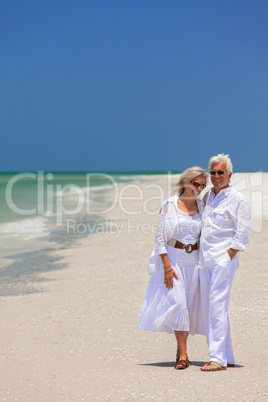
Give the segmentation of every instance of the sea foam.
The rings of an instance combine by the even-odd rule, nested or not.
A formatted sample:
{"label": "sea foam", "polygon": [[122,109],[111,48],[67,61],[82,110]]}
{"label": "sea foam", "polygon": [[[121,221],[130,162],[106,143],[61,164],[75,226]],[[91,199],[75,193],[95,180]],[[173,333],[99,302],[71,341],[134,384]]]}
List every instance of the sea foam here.
{"label": "sea foam", "polygon": [[38,215],[37,217],[30,218],[17,221],[0,224],[0,233],[7,236],[12,237],[21,237],[25,239],[25,240],[29,240],[49,235],[50,233],[48,230],[46,225],[47,219]]}

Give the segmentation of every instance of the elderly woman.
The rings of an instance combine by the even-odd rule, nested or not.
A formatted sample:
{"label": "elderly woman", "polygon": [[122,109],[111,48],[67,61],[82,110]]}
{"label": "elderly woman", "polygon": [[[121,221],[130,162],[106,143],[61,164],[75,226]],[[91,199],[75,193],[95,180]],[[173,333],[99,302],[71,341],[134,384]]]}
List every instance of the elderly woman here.
{"label": "elderly woman", "polygon": [[199,167],[191,167],[182,173],[176,186],[178,194],[163,202],[156,232],[156,242],[155,249],[150,258],[147,271],[152,274],[144,300],[138,328],[146,330],[160,332],[175,333],[177,344],[177,351],[175,369],[186,369],[190,364],[187,354],[187,340],[188,334],[206,334],[199,324],[202,320],[197,320],[199,300],[198,251],[198,242],[200,237],[202,204],[197,197],[206,186],[207,178],[207,172]]}

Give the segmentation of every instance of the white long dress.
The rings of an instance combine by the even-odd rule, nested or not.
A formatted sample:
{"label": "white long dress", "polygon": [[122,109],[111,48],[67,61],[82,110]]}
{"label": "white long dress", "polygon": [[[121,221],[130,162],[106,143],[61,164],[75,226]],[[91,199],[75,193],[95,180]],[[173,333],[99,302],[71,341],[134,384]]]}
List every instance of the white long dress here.
{"label": "white long dress", "polygon": [[[174,333],[174,331],[186,331],[190,334],[205,334],[202,324],[202,319],[198,320],[199,308],[199,283],[198,260],[199,253],[197,249],[188,254],[185,250],[175,248],[165,244],[165,248],[171,266],[177,274],[179,279],[173,278],[173,288],[169,290],[164,283],[164,269],[161,261],[159,258],[158,268],[151,278],[146,292],[138,325],[139,329],[158,332]],[[172,237],[184,244],[194,244],[199,240],[201,229],[201,218],[200,213],[190,217],[187,213],[178,209],[177,204],[177,197],[173,198],[173,216],[167,218],[173,220],[173,233]],[[159,238],[159,231],[164,231],[165,224],[160,229],[158,221],[157,237]],[[170,216],[170,208],[168,213]]]}

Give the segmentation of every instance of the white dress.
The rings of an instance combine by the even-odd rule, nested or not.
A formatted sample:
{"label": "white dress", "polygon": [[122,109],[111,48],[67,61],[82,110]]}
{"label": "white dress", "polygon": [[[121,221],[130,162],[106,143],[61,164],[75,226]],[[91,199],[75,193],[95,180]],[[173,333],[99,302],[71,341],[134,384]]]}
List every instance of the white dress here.
{"label": "white dress", "polygon": [[[151,278],[146,292],[139,321],[138,328],[149,331],[173,333],[176,331],[186,331],[190,334],[205,334],[202,324],[202,318],[198,319],[199,311],[199,282],[198,261],[199,251],[195,250],[188,254],[184,250],[175,248],[170,246],[165,243],[164,247],[167,253],[170,264],[173,269],[177,274],[179,279],[173,278],[173,288],[169,290],[164,283],[164,271],[161,259],[159,257],[158,268]],[[162,210],[165,219],[159,218],[156,236],[157,243],[162,236],[162,244],[156,245],[156,249],[160,247],[163,251],[163,243],[165,228],[169,224],[172,217],[173,230],[172,228],[172,237],[184,244],[194,244],[200,239],[201,225],[201,219],[200,212],[191,217],[186,213],[178,209],[177,205],[178,195],[167,201],[173,203],[172,208]]]}

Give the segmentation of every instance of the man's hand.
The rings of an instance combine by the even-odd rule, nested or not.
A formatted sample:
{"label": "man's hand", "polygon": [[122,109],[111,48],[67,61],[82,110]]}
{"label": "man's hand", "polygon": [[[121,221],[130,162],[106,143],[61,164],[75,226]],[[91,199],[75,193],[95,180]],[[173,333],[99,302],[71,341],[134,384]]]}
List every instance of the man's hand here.
{"label": "man's hand", "polygon": [[228,253],[231,260],[233,259],[239,250],[236,250],[231,248],[226,252]]}

